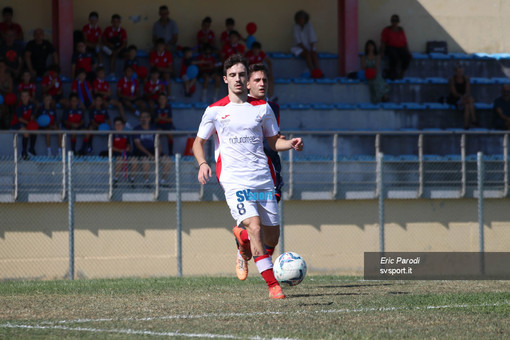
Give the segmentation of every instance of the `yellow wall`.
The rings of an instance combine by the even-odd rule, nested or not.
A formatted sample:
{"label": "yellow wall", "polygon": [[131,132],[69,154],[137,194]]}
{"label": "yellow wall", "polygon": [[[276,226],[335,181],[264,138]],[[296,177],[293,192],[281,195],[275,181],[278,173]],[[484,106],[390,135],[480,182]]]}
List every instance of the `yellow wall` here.
{"label": "yellow wall", "polygon": [[23,27],[25,41],[31,40],[33,37],[33,30],[36,28],[43,28],[47,40],[52,40],[51,33],[52,35],[52,15],[51,0],[4,0],[0,2],[0,9],[6,6],[9,6],[13,8],[14,14],[13,21],[18,23]]}
{"label": "yellow wall", "polygon": [[[76,278],[143,276],[172,276],[177,274],[175,212],[175,203],[77,203],[75,213]],[[379,251],[378,201],[285,201],[285,249],[299,253],[308,261],[309,273],[362,274],[364,251]],[[67,203],[16,203],[12,204],[0,204],[0,279],[28,278],[51,279],[66,277],[68,268]],[[457,200],[386,200],[386,251],[478,251],[477,201],[472,199]],[[236,250],[231,229],[234,223],[224,202],[183,203],[183,275],[234,275]],[[485,201],[485,251],[510,251],[510,198]],[[252,263],[251,275],[258,275]]]}

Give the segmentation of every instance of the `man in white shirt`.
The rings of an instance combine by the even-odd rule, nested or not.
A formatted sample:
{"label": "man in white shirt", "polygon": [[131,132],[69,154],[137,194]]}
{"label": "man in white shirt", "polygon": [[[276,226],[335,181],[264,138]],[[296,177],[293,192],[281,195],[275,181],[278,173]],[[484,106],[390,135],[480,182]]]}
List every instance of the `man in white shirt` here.
{"label": "man in white shirt", "polygon": [[322,77],[322,73],[320,70],[318,59],[318,55],[315,46],[317,38],[312,25],[309,21],[309,15],[307,12],[300,10],[295,15],[295,24],[293,30],[293,34],[295,42],[295,46],[291,48],[291,51],[294,55],[303,57],[305,60],[310,73],[314,78],[318,78]]}
{"label": "man in white shirt", "polygon": [[279,129],[273,112],[266,101],[247,97],[248,64],[245,58],[239,55],[233,55],[225,61],[223,78],[228,87],[228,96],[209,106],[204,113],[193,147],[193,151],[199,166],[198,180],[203,185],[212,177],[212,172],[205,158],[204,145],[209,137],[214,136],[215,142],[216,173],[220,184],[223,188],[232,215],[238,226],[242,224],[248,233],[251,252],[258,269],[269,288],[270,298],[277,299],[286,298],[274,276],[271,259],[264,248],[262,240],[262,231],[264,227],[278,227],[279,220],[277,203],[274,191],[274,184],[263,148],[263,139],[266,138],[271,148],[276,151],[285,151],[292,148],[302,152],[303,144],[301,137],[288,140],[279,138]]}

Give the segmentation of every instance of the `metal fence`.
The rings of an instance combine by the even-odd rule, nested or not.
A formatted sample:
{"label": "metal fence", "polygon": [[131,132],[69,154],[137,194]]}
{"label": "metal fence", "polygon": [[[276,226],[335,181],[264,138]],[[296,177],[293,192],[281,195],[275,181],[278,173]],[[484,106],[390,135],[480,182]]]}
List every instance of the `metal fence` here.
{"label": "metal fence", "polygon": [[[0,232],[0,279],[41,278],[75,278],[125,276],[201,275],[229,273],[228,265],[216,267],[216,261],[202,257],[203,252],[235,259],[232,238],[228,237],[232,224],[221,188],[215,183],[200,185],[196,178],[198,169],[193,157],[160,155],[162,133],[157,131],[155,158],[113,157],[112,136],[109,132],[77,132],[81,134],[90,133],[104,139],[108,151],[106,156],[75,156],[66,147],[67,133],[62,130],[62,155],[55,157],[31,157],[23,160],[19,155],[19,134],[11,132],[13,155],[0,160],[0,207],[2,218]],[[453,235],[447,248],[451,250],[489,251],[508,247],[510,238],[499,230],[487,240],[483,234],[495,219],[506,227],[505,214],[500,212],[488,217],[484,213],[493,201],[504,202],[508,194],[508,134],[492,133],[501,139],[501,153],[468,155],[466,149],[469,139],[481,135],[476,132],[460,133],[459,155],[428,155],[423,152],[426,139],[439,133],[339,132],[291,131],[288,136],[305,135],[305,140],[315,137],[322,143],[326,137],[331,151],[328,157],[309,154],[302,157],[292,151],[283,153],[284,200],[280,203],[282,232],[278,251],[302,249],[310,260],[312,272],[338,271],[338,266],[325,264],[323,258],[336,256],[351,259],[354,264],[364,251],[388,251],[396,249],[395,241],[402,230],[390,227],[405,216],[400,209],[408,209],[408,201],[455,202],[462,201],[467,207],[446,218],[448,229],[458,221],[470,224],[467,239]],[[383,155],[384,138],[406,137],[416,137],[416,155]],[[343,137],[370,137],[374,142],[372,155],[341,155]],[[345,249],[329,250],[319,257],[321,245],[333,241],[339,234],[345,243]],[[434,249],[435,238],[425,241],[415,236],[405,248]],[[300,203],[321,202],[308,212],[304,215]],[[337,208],[342,210],[341,220],[337,221],[331,215]],[[349,237],[362,246],[349,251]],[[345,265],[346,272],[360,272],[356,265]],[[193,131],[174,132],[176,138],[189,136]],[[378,237],[367,235],[372,225],[376,228]],[[217,248],[228,248],[229,252],[220,252]],[[211,146],[207,157],[213,159]],[[488,208],[492,215],[497,208]],[[313,245],[311,249],[306,248],[305,243]],[[362,210],[367,203],[370,210]]]}

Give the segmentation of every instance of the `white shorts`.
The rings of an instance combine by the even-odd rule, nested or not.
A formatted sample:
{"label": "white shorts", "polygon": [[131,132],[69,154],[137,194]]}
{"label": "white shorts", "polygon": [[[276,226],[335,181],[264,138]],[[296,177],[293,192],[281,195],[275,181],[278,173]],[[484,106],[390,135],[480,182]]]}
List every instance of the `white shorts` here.
{"label": "white shorts", "polygon": [[249,217],[259,216],[262,225],[267,226],[279,226],[279,217],[278,206],[275,195],[274,190],[261,190],[235,189],[233,190],[226,190],[225,193],[226,200],[231,212],[232,217],[236,220],[238,226],[243,221]]}

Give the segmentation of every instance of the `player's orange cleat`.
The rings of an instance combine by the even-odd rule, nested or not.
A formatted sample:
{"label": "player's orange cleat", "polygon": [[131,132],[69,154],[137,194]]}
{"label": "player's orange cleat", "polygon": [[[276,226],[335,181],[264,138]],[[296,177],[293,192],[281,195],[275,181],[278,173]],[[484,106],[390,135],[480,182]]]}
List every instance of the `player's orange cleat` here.
{"label": "player's orange cleat", "polygon": [[269,297],[272,299],[283,299],[286,297],[281,288],[279,285],[277,285],[270,288],[269,289]]}
{"label": "player's orange cleat", "polygon": [[244,229],[241,228],[237,226],[233,227],[233,232],[236,238],[237,243],[239,251],[240,252],[242,257],[247,261],[249,261],[252,257],[250,241],[244,243],[241,237],[241,233]]}
{"label": "player's orange cleat", "polygon": [[248,275],[248,262],[238,256],[237,257],[236,268],[236,272],[238,279],[242,281],[246,280],[246,279]]}

